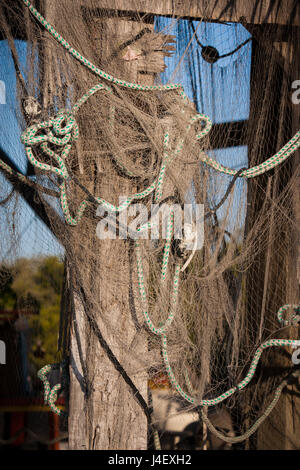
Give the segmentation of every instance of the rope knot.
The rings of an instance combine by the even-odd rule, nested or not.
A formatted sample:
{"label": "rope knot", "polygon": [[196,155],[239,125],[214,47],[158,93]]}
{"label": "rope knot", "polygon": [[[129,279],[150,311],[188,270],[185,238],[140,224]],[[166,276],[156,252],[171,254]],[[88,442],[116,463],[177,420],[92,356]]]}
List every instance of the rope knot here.
{"label": "rope knot", "polygon": [[[61,176],[65,179],[69,176],[66,168],[65,161],[71,149],[71,143],[77,140],[79,135],[78,126],[74,116],[70,111],[64,110],[60,110],[56,117],[52,117],[45,121],[30,126],[21,134],[21,142],[25,145],[27,156],[31,163],[36,167],[41,170],[51,171]],[[33,152],[33,147],[39,147],[43,153],[50,157],[50,160],[58,165],[50,165],[49,163],[38,161]],[[54,145],[55,150],[52,149]],[[50,148],[49,144],[52,144]]]}

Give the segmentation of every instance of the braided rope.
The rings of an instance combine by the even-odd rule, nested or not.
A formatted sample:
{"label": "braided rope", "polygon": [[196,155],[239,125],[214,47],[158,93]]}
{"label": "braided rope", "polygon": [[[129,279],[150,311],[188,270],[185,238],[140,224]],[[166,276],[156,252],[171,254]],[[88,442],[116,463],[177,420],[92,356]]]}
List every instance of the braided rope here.
{"label": "braided rope", "polygon": [[18,437],[24,433],[31,436],[33,438],[34,442],[43,444],[48,446],[53,445],[53,444],[67,439],[69,434],[65,433],[53,439],[48,440],[46,439],[41,439],[37,434],[27,427],[24,427],[20,429],[10,438],[8,439],[0,439],[0,445],[9,445],[11,444],[18,439]]}
{"label": "braided rope", "polygon": [[[263,423],[273,410],[278,402],[280,397],[283,390],[288,384],[288,380],[286,379],[281,382],[281,383],[276,389],[274,394],[274,398],[264,412],[250,428],[243,434],[239,436],[232,437],[224,435],[216,429],[210,421],[207,416],[207,412],[206,407],[201,409],[201,415],[203,420],[206,424],[212,433],[222,440],[232,444],[241,442],[249,438],[259,427]],[[295,371],[292,375],[295,378],[299,376],[299,371]]]}
{"label": "braided rope", "polygon": [[[276,389],[274,394],[274,398],[266,409],[263,413],[251,427],[243,434],[239,436],[228,436],[222,433],[215,428],[212,423],[209,419],[207,415],[207,406],[201,407],[201,416],[203,421],[207,426],[212,433],[219,438],[224,441],[232,444],[241,442],[249,438],[255,432],[271,413],[275,407],[280,397],[283,390],[289,382],[285,378],[281,383]],[[189,393],[192,394],[194,393],[191,382],[190,381],[187,373],[185,370],[185,379]],[[291,375],[297,376],[299,372],[295,372]]]}
{"label": "braided rope", "polygon": [[164,333],[162,336],[162,346],[163,358],[168,376],[171,384],[185,400],[197,406],[215,406],[228,398],[238,391],[246,387],[252,379],[254,375],[261,356],[264,350],[270,347],[287,346],[296,347],[300,347],[300,340],[296,340],[272,339],[262,344],[256,351],[250,366],[248,373],[242,381],[237,384],[237,386],[233,387],[217,397],[212,399],[197,400],[197,397],[190,395],[184,391],[177,381],[174,374],[169,361],[167,347],[167,338]]}
{"label": "braided rope", "polygon": [[53,364],[46,365],[37,372],[38,378],[42,381],[44,388],[44,400],[45,404],[48,404],[52,411],[56,414],[60,416],[67,416],[67,413],[57,407],[55,404],[59,390],[62,388],[61,383],[57,384],[51,389],[47,376],[52,370],[59,370],[61,366],[64,366],[64,363],[57,363]]}
{"label": "braided rope", "polygon": [[233,437],[227,436],[217,430],[213,425],[207,416],[206,407],[201,408],[201,416],[204,422],[212,433],[222,440],[232,444],[241,442],[247,439],[254,433],[255,433],[260,426],[266,419],[274,409],[280,397],[283,390],[287,386],[287,382],[285,379],[276,389],[273,400],[272,401],[263,413],[251,427],[242,435]]}
{"label": "braided rope", "polygon": [[94,73],[104,79],[119,86],[136,90],[147,91],[161,91],[178,90],[181,95],[186,99],[187,98],[183,90],[183,86],[179,84],[159,85],[141,85],[136,83],[132,83],[116,78],[95,66],[94,64],[84,57],[77,51],[55,30],[53,26],[49,24],[46,20],[33,6],[29,0],[23,0],[23,3],[28,7],[30,11],[45,28],[52,36],[55,40],[59,43],[77,60]]}
{"label": "braided rope", "polygon": [[155,428],[153,432],[154,444],[155,450],[161,450],[161,445],[158,431]]}
{"label": "braided rope", "polygon": [[24,183],[28,183],[29,180],[21,173],[13,169],[2,160],[0,158],[0,167],[5,171],[12,176],[16,177],[21,181]]}
{"label": "braided rope", "polygon": [[[247,386],[254,376],[260,358],[264,350],[270,347],[279,346],[289,346],[296,347],[300,346],[300,340],[272,339],[264,343],[256,350],[247,375],[238,385],[232,388],[215,398],[200,401],[195,397],[190,395],[184,391],[177,381],[174,374],[169,361],[167,347],[167,340],[166,331],[173,321],[176,308],[178,293],[178,286],[180,271],[180,265],[176,265],[175,270],[173,285],[172,306],[168,317],[164,325],[160,327],[155,327],[149,315],[148,310],[147,299],[144,281],[142,258],[138,241],[136,241],[138,283],[142,306],[142,310],[146,324],[151,332],[157,335],[161,336],[162,344],[162,354],[168,376],[171,384],[185,400],[197,406],[215,406],[228,398],[239,390],[241,390]],[[164,253],[162,268],[162,273],[161,280],[164,281],[165,277],[166,267],[168,260],[168,253],[166,250],[167,243],[166,242]],[[283,322],[282,317],[283,312],[288,309],[291,305],[287,304],[280,308],[277,315],[280,322]],[[299,316],[295,316],[286,324],[295,324],[295,320],[299,321]],[[191,385],[188,380],[188,388],[191,389]],[[294,309],[299,306],[293,305]]]}
{"label": "braided rope", "polygon": [[[68,156],[71,149],[71,144],[77,140],[79,136],[78,126],[74,116],[80,108],[92,95],[100,90],[109,92],[113,91],[103,84],[98,84],[93,87],[76,102],[71,111],[61,110],[55,118],[52,117],[45,121],[31,126],[24,131],[21,136],[21,140],[25,147],[27,156],[32,165],[40,170],[49,171],[63,178],[60,188],[60,202],[67,223],[73,226],[78,224],[82,217],[88,203],[85,199],[80,204],[74,218],[70,213],[67,196],[67,189],[66,182],[70,179],[65,161]],[[95,197],[95,200],[110,212],[120,212],[126,209],[135,200],[139,200],[144,198],[156,190],[156,201],[161,197],[163,181],[167,163],[172,161],[176,157],[183,147],[184,140],[182,138],[171,158],[164,154],[160,171],[158,176],[151,185],[141,192],[127,197],[120,206],[115,206],[100,197]],[[198,114],[191,119],[191,121],[187,127],[187,133],[193,124],[200,120],[205,122],[205,126],[197,136],[198,141],[206,135],[211,130],[212,123],[209,117],[203,114]],[[34,156],[32,146],[40,146],[41,150],[53,160],[57,163],[57,166],[50,165],[39,161]],[[61,147],[60,154],[49,148],[48,143]],[[165,133],[163,145],[165,150],[168,144],[169,134]],[[41,134],[41,130],[47,132]]]}
{"label": "braided rope", "polygon": [[283,306],[278,310],[277,317],[280,323],[281,323],[285,326],[296,326],[300,321],[300,315],[295,313],[288,319],[283,319],[283,315],[288,309],[293,308],[295,312],[299,312],[299,305],[289,304],[287,304]]}
{"label": "braided rope", "polygon": [[[266,172],[274,168],[283,162],[293,153],[300,147],[300,131],[298,131],[279,151],[264,162],[258,165],[243,171],[240,176],[243,177],[252,178],[261,175]],[[239,171],[224,166],[219,163],[213,159],[204,154],[202,161],[218,171],[229,175],[233,176]]]}

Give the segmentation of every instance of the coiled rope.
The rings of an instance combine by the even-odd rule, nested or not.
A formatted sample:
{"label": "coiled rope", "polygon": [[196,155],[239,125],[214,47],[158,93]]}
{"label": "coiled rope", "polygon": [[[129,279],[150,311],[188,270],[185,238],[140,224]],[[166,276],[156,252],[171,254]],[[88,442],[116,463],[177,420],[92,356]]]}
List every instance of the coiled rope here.
{"label": "coiled rope", "polygon": [[[68,224],[73,226],[79,223],[88,204],[88,200],[83,200],[79,206],[76,215],[72,217],[68,204],[66,183],[70,178],[65,161],[72,147],[71,143],[77,141],[79,134],[78,126],[74,116],[77,111],[87,100],[91,96],[100,90],[111,92],[109,88],[102,84],[97,84],[78,100],[70,111],[61,110],[56,117],[31,126],[22,134],[21,140],[25,147],[27,156],[32,165],[40,170],[49,171],[63,178],[60,188],[60,200],[62,209],[66,220]],[[158,177],[153,181],[151,185],[141,192],[129,196],[124,200],[120,206],[115,206],[100,197],[95,197],[96,202],[104,207],[107,211],[115,213],[125,210],[133,201],[143,199],[156,190],[156,198],[162,194],[162,189],[165,171],[167,166],[178,154],[182,148],[184,141],[180,141],[172,155],[163,157],[162,163]],[[187,127],[187,133],[193,124],[200,120],[205,123],[204,127],[196,137],[198,141],[203,138],[210,131],[212,123],[209,117],[203,114],[196,114]],[[58,163],[56,167],[39,161],[34,157],[32,146],[40,146],[41,150]],[[50,149],[48,143],[61,147],[60,154]],[[164,149],[169,139],[169,134],[165,133],[163,146],[164,144]],[[41,129],[47,133],[40,134]]]}

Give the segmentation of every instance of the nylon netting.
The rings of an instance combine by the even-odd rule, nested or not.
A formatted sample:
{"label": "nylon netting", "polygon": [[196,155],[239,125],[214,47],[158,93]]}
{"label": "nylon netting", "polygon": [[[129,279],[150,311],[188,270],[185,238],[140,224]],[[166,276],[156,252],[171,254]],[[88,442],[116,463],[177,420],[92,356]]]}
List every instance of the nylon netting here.
{"label": "nylon netting", "polygon": [[[132,392],[150,401],[146,383],[158,383],[158,376],[174,382],[168,393],[173,397],[181,397],[181,407],[190,413],[199,411],[198,405],[209,404],[209,414],[226,409],[236,436],[244,433],[268,409],[277,388],[294,370],[291,345],[298,339],[297,308],[299,298],[297,270],[299,227],[298,109],[292,98],[300,42],[299,26],[295,26],[295,9],[291,9],[290,24],[253,25],[181,18],[156,16],[132,7],[119,13],[106,1],[53,1],[31,2],[48,22],[42,25],[22,1],[0,3],[1,46],[13,67],[12,75],[16,88],[16,102],[6,104],[15,124],[8,127],[3,114],[1,141],[1,286],[6,289],[9,275],[15,276],[25,263],[38,270],[46,255],[56,255],[64,267],[64,284],[54,292],[60,302],[60,324],[48,317],[47,336],[59,337],[57,358],[79,369],[84,395],[85,448],[131,448],[131,432],[120,410]],[[150,214],[151,203],[204,205],[202,249],[184,250],[171,231],[169,239],[119,239],[125,212],[132,221],[137,202],[144,204]],[[284,394],[258,432],[235,448],[282,448],[287,442],[292,449],[297,447],[287,410],[293,399],[297,410],[297,386],[293,392]],[[99,239],[100,223],[110,214],[112,226],[118,226],[116,239]],[[3,391],[3,396],[21,393],[21,364],[13,358],[16,380]],[[110,438],[94,444],[100,409],[107,414],[103,436],[114,430]],[[267,342],[269,347],[264,349],[249,383],[241,386],[257,350]],[[44,393],[35,373],[42,360],[30,364],[36,395]],[[68,378],[64,392],[67,407],[77,402],[69,393],[76,379]],[[150,434],[165,427],[160,417],[154,413]],[[290,305],[280,322],[276,314],[283,305]],[[12,161],[25,176],[11,174]],[[122,370],[112,365],[108,350],[112,352]],[[29,295],[19,309],[34,306]],[[200,425],[198,448],[203,448],[203,429]],[[105,397],[115,393],[113,410]],[[136,391],[124,379],[125,375],[135,383]],[[140,400],[135,413],[144,416]],[[70,446],[79,447],[73,435]],[[172,216],[168,218],[168,230],[172,229]],[[35,296],[29,285],[25,293]],[[136,437],[133,446],[143,446]],[[23,246],[33,247],[28,255]],[[35,261],[28,263],[33,252]]]}

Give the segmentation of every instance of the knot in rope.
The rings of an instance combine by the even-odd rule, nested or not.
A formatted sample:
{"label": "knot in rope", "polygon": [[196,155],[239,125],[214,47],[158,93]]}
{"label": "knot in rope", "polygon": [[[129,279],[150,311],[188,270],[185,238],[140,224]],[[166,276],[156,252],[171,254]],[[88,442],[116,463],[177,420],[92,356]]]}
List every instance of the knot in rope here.
{"label": "knot in rope", "polygon": [[[77,123],[73,114],[65,110],[61,110],[56,117],[52,117],[47,120],[31,126],[24,131],[21,136],[21,140],[25,147],[28,158],[35,167],[39,169],[56,173],[65,179],[69,178],[65,163],[65,160],[71,148],[71,143],[77,140],[79,135]],[[33,150],[35,146],[40,146],[40,149],[53,160],[57,163],[57,166],[52,165],[37,160],[34,155]],[[52,144],[57,147],[55,151],[50,148],[49,144]]]}

